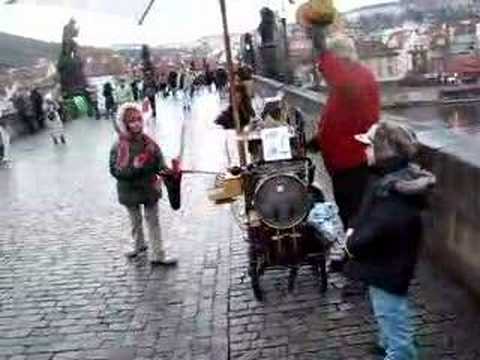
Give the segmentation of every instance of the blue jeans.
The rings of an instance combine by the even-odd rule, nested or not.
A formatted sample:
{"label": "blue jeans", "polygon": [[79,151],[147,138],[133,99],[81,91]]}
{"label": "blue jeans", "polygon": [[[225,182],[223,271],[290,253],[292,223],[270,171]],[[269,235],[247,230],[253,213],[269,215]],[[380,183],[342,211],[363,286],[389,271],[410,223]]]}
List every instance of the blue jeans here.
{"label": "blue jeans", "polygon": [[370,300],[372,304],[374,314],[379,327],[380,334],[380,346],[384,348],[386,352],[385,360],[417,360],[417,352],[414,343],[414,332],[411,320],[411,313],[406,296],[400,296],[389,293],[377,287],[369,286],[369,292]]}

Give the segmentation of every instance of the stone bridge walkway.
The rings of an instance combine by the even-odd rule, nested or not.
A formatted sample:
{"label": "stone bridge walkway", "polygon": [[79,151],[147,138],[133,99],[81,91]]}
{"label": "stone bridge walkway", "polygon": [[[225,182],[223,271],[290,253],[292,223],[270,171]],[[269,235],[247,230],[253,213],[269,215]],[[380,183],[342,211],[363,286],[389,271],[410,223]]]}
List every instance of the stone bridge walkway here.
{"label": "stone bridge walkway", "polygon": [[[172,252],[180,257],[179,267],[172,269],[151,268],[144,258],[129,263],[122,255],[122,246],[129,233],[126,211],[117,204],[113,179],[108,174],[108,151],[114,139],[111,123],[107,120],[81,119],[67,125],[68,146],[54,148],[46,133],[21,139],[12,146],[12,167],[0,169],[0,360],[125,359],[169,359],[184,360],[271,359],[280,360],[377,359],[368,351],[375,341],[375,328],[366,298],[341,299],[340,290],[345,280],[337,275],[330,278],[329,290],[325,296],[320,295],[309,272],[301,272],[294,294],[286,293],[286,276],[281,272],[267,273],[264,280],[268,298],[264,304],[255,302],[246,277],[246,248],[229,206],[214,206],[207,201],[206,191],[213,183],[212,176],[186,176],[183,191],[183,208],[177,213],[171,211],[164,200],[161,205],[161,222],[165,239]],[[424,359],[480,359],[480,335],[479,312],[465,294],[425,264],[413,290],[416,306],[417,340]],[[169,157],[178,153],[181,128],[185,125],[186,167],[214,171],[223,169],[226,164],[224,143],[225,133],[214,126],[212,121],[220,106],[216,96],[209,93],[196,99],[192,114],[183,114],[179,103],[170,99],[160,103],[159,118],[153,132]]]}

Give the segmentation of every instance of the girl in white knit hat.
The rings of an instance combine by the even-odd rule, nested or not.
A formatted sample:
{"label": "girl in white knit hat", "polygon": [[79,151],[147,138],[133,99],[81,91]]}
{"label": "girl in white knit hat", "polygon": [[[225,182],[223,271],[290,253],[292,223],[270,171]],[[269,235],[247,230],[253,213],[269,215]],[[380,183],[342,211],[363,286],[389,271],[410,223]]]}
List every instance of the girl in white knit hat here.
{"label": "girl in white knit hat", "polygon": [[45,123],[48,130],[52,139],[54,144],[58,145],[60,141],[62,144],[66,144],[66,140],[64,130],[64,126],[59,114],[59,106],[53,99],[52,94],[47,94],[45,97],[44,109],[45,117]]}

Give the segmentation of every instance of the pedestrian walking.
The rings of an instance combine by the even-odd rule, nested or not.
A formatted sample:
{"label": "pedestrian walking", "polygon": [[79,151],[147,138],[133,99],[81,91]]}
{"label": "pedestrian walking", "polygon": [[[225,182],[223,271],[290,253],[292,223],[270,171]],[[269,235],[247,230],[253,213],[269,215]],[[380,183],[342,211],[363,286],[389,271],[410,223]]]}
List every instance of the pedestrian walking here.
{"label": "pedestrian walking", "polygon": [[414,274],[422,232],[422,222],[421,213],[426,207],[426,197],[435,183],[435,176],[412,162],[418,148],[418,144],[415,134],[407,128],[387,123],[381,123],[373,126],[366,134],[360,134],[355,137],[361,145],[372,148],[373,160],[378,179],[369,185],[362,203],[362,207],[350,230],[346,246],[346,250],[351,259],[347,267],[346,274],[356,280],[364,281],[368,285],[370,300],[379,329],[379,350],[384,353],[386,360],[414,360],[418,358],[414,343],[414,332],[411,320],[411,312],[408,302],[408,288]]}
{"label": "pedestrian walking", "polygon": [[[125,254],[129,258],[133,258],[148,249],[148,258],[152,265],[175,265],[177,261],[173,258],[169,257],[164,250],[159,219],[158,200],[162,197],[160,174],[172,172],[166,166],[160,147],[149,137],[144,132],[142,110],[134,103],[126,103],[118,110],[117,124],[119,139],[113,146],[110,153],[110,174],[117,179],[118,200],[128,211],[132,229],[132,239]],[[143,218],[147,224],[149,239],[148,248],[144,238],[143,225]]]}
{"label": "pedestrian walking", "polygon": [[60,95],[57,99],[58,109],[58,113],[63,124],[64,122],[64,124],[68,121],[72,119],[68,118],[67,117],[67,113],[65,109],[65,101]]}
{"label": "pedestrian walking", "polygon": [[158,91],[165,99],[168,95],[168,86],[167,75],[163,72],[162,72],[159,77],[158,82]]}
{"label": "pedestrian walking", "polygon": [[243,60],[246,64],[247,65],[253,69],[255,69],[255,49],[253,43],[253,37],[251,33],[246,33],[243,38],[244,40],[244,45],[242,53]]}
{"label": "pedestrian walking", "polygon": [[157,85],[156,83],[154,74],[150,71],[146,73],[146,77],[144,81],[144,96],[149,100],[153,118],[156,118],[156,103]]}
{"label": "pedestrian walking", "polygon": [[66,140],[64,130],[64,126],[59,114],[59,105],[55,102],[49,93],[45,98],[44,108],[46,124],[47,128],[48,129],[54,145],[58,145],[59,143],[66,144]]}
{"label": "pedestrian walking", "polygon": [[143,99],[145,97],[144,92],[144,81],[145,80],[141,79],[137,81],[138,94],[139,100]]}
{"label": "pedestrian walking", "polygon": [[13,96],[13,103],[18,115],[19,119],[23,122],[30,134],[34,134],[37,130],[35,123],[33,112],[33,108],[30,99],[24,91],[21,91]]}
{"label": "pedestrian walking", "polygon": [[183,102],[184,100],[183,109],[186,110],[191,110],[193,97],[194,95],[194,74],[188,69],[186,69],[183,75]]}
{"label": "pedestrian walking", "polygon": [[138,79],[134,79],[131,83],[130,85],[131,87],[133,97],[133,101],[138,102],[140,98],[139,84],[139,80]]}
{"label": "pedestrian walking", "polygon": [[[3,125],[4,124],[0,124],[0,167],[5,165],[9,163],[10,162],[9,155],[10,142],[10,138],[9,134],[7,130]],[[2,114],[0,110],[0,119],[2,118]]]}
{"label": "pedestrian walking", "polygon": [[182,91],[184,90],[185,74],[185,69],[182,67],[179,74],[178,87],[176,88],[180,91]]}
{"label": "pedestrian walking", "polygon": [[43,102],[43,98],[38,89],[36,88],[31,91],[30,95],[30,99],[33,109],[33,114],[36,124],[39,129],[43,129],[45,126],[44,121]]}
{"label": "pedestrian walking", "polygon": [[100,113],[98,105],[98,90],[96,86],[92,84],[86,89],[86,97],[88,100],[89,104],[89,108],[88,113],[89,117],[95,117],[96,121],[100,119]]}
{"label": "pedestrian walking", "polygon": [[210,92],[212,91],[212,85],[214,82],[214,73],[210,68],[209,64],[207,63],[205,66],[205,85],[209,93]]}
{"label": "pedestrian walking", "polygon": [[125,78],[121,78],[119,83],[120,83],[118,88],[115,93],[116,97],[116,102],[119,107],[123,104],[128,103],[133,101],[133,94],[130,86],[127,86]]}
{"label": "pedestrian walking", "polygon": [[108,82],[104,84],[103,91],[103,95],[105,100],[106,118],[109,119],[113,118],[115,110],[114,89],[113,91],[112,83]]}
{"label": "pedestrian walking", "polygon": [[226,89],[228,82],[228,74],[224,68],[222,67],[218,67],[215,73],[215,84],[217,92],[218,92],[221,99],[225,98],[226,93]]}
{"label": "pedestrian walking", "polygon": [[174,98],[176,97],[176,95],[178,84],[178,73],[175,71],[173,70],[169,73],[168,78],[168,82],[169,90]]}

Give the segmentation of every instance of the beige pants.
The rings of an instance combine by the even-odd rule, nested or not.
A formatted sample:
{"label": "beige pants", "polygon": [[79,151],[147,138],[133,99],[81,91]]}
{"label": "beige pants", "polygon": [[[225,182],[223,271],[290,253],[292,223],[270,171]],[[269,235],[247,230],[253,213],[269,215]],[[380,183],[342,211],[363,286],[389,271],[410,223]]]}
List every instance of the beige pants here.
{"label": "beige pants", "polygon": [[[150,260],[162,260],[165,256],[161,235],[161,230],[159,220],[159,212],[158,203],[153,204],[155,205],[144,206],[144,215],[147,227],[149,239],[148,254]],[[131,207],[127,207],[132,227],[132,248],[138,250],[146,246],[143,228],[143,219],[141,205]]]}

